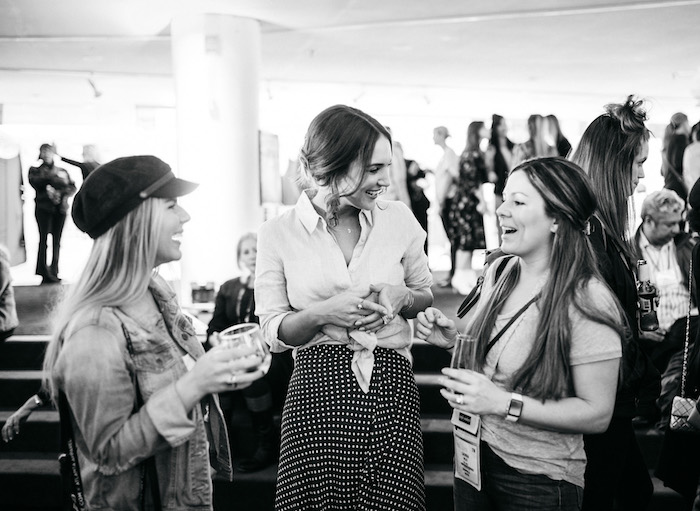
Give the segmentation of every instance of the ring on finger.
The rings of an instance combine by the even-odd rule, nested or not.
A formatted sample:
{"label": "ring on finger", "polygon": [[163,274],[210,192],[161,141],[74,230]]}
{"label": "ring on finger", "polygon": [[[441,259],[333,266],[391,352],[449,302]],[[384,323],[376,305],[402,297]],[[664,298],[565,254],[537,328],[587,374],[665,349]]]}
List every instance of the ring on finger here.
{"label": "ring on finger", "polygon": [[234,388],[237,386],[237,375],[234,373],[232,373],[229,378],[228,382],[227,383]]}
{"label": "ring on finger", "polygon": [[460,395],[458,395],[456,399],[457,404],[462,405],[464,404],[463,399],[464,398]]}
{"label": "ring on finger", "polygon": [[387,315],[383,315],[381,318],[384,325],[387,325],[390,321],[389,317]]}
{"label": "ring on finger", "polygon": [[363,308],[362,300],[361,302],[357,304],[357,308],[360,310],[364,309]]}

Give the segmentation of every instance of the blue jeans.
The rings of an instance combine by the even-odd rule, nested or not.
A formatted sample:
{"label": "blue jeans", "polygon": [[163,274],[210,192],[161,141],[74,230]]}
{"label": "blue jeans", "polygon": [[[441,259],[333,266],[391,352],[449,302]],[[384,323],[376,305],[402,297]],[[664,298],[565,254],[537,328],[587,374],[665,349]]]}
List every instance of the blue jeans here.
{"label": "blue jeans", "polygon": [[509,466],[489,448],[488,444],[481,441],[481,460],[482,488],[480,492],[469,484],[459,479],[454,479],[454,511],[577,511],[581,509],[584,489],[569,482],[553,480],[544,475],[524,474]]}

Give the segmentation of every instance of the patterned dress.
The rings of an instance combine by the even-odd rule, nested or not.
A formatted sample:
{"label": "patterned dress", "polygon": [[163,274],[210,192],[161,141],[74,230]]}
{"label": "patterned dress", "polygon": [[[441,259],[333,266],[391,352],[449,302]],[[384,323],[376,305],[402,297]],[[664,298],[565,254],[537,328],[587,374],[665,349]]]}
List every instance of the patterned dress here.
{"label": "patterned dress", "polygon": [[486,249],[483,216],[476,210],[479,203],[477,192],[482,183],[487,181],[485,164],[482,154],[478,151],[469,151],[465,150],[460,157],[459,178],[457,185],[457,191],[448,213],[448,224],[447,235],[451,243],[459,250]]}

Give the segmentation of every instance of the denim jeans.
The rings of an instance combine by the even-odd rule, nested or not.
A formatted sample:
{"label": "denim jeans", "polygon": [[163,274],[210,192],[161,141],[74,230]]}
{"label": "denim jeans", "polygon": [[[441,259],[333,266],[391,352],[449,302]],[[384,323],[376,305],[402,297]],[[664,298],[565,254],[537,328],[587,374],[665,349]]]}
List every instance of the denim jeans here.
{"label": "denim jeans", "polygon": [[581,509],[584,489],[566,481],[556,481],[544,475],[524,474],[509,466],[489,448],[485,442],[481,442],[481,465],[482,487],[480,492],[469,484],[459,479],[454,479],[454,511],[577,511]]}

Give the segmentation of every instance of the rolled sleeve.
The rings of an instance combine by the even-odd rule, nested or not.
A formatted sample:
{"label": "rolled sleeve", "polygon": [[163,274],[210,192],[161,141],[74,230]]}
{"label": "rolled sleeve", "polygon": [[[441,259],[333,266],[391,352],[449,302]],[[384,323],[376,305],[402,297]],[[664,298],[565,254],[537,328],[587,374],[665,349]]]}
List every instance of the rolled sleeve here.
{"label": "rolled sleeve", "polygon": [[282,352],[292,348],[279,339],[279,329],[284,317],[292,312],[286,288],[286,278],[284,272],[284,264],[277,250],[277,242],[280,238],[276,236],[269,224],[264,224],[260,229],[258,234],[255,289],[256,314],[260,320],[261,329],[265,338],[273,352]]}
{"label": "rolled sleeve", "polygon": [[429,289],[432,284],[432,275],[429,269],[428,258],[424,250],[424,245],[427,235],[408,208],[406,208],[407,223],[407,229],[411,234],[411,239],[407,246],[406,252],[402,260],[402,264],[404,268],[404,278],[406,286],[412,289]]}

